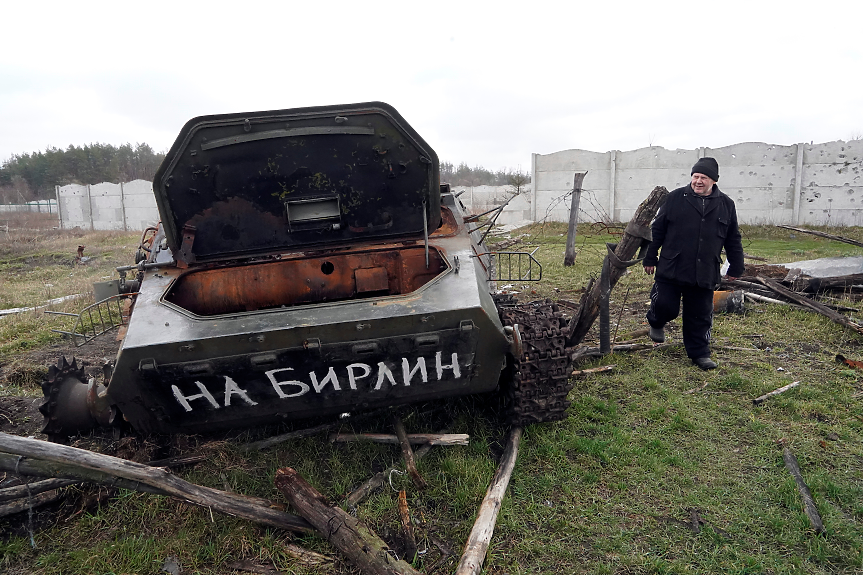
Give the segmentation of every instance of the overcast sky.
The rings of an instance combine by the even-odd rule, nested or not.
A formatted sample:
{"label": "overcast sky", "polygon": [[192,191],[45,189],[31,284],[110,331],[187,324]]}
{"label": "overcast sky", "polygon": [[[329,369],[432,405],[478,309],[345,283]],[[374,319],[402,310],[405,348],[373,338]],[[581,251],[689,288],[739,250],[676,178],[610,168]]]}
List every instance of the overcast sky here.
{"label": "overcast sky", "polygon": [[33,0],[3,3],[0,12],[0,160],[54,146],[147,142],[159,152],[168,149],[185,121],[199,115],[381,100],[394,106],[444,160],[493,168],[530,168],[530,155],[576,148],[601,152],[657,145],[667,148],[719,147],[750,140],[787,145],[863,137],[863,4],[860,0],[708,2],[631,1],[413,2],[256,2],[42,2]]}

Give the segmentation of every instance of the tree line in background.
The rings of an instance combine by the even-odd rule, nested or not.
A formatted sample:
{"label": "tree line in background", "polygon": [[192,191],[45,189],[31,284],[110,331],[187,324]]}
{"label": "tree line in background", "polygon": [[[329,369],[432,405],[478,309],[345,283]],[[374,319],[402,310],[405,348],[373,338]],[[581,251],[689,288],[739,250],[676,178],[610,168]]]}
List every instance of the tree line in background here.
{"label": "tree line in background", "polygon": [[[0,166],[0,203],[7,204],[54,198],[56,185],[129,182],[136,179],[151,180],[166,154],[155,152],[150,146],[144,143],[133,145],[127,143],[118,147],[108,144],[95,143],[81,147],[71,145],[65,150],[53,147],[30,154],[15,155]],[[451,162],[445,161],[440,164],[441,182],[464,186],[478,186],[483,185],[500,186],[509,185],[520,191],[525,184],[531,181],[530,175],[519,170],[505,169],[494,171],[478,166],[472,168],[462,161],[456,166]]]}
{"label": "tree line in background", "polygon": [[498,186],[513,186],[520,190],[525,184],[531,181],[530,174],[520,170],[502,169],[494,172],[480,166],[472,168],[463,162],[455,166],[452,162],[444,161],[440,163],[441,183],[448,183],[454,186],[479,186],[483,185]]}
{"label": "tree line in background", "polygon": [[154,151],[148,144],[140,143],[135,145],[125,144],[118,147],[108,144],[95,143],[81,147],[71,145],[65,150],[53,147],[30,154],[15,155],[3,163],[0,169],[0,202],[5,204],[47,199],[55,197],[55,186],[73,183],[84,184],[128,182],[137,179],[152,180],[165,155]]}

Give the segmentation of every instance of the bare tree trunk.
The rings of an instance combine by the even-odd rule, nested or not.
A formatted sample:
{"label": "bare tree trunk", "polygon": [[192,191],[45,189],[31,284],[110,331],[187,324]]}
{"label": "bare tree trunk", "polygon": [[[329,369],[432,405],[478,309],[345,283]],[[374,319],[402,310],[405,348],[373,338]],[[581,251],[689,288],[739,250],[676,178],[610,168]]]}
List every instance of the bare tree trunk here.
{"label": "bare tree trunk", "polygon": [[398,560],[392,555],[386,543],[364,524],[339,508],[329,506],[322,495],[309,484],[293,468],[283,468],[276,471],[275,485],[285,496],[293,507],[316,528],[331,543],[343,553],[364,573],[375,575],[422,575],[403,560]]}
{"label": "bare tree trunk", "polygon": [[512,429],[503,455],[498,468],[487,491],[456,571],[456,575],[479,575],[494,529],[502,500],[504,496],[517,458],[519,445],[523,429],[517,427]]}
{"label": "bare tree trunk", "polygon": [[[648,241],[650,234],[650,224],[668,195],[667,189],[662,186],[657,186],[636,210],[615,250],[614,254],[619,261],[624,262],[632,259],[644,241]],[[594,283],[591,290],[583,297],[579,309],[570,322],[566,345],[570,347],[577,345],[584,339],[599,314],[602,285],[598,283]],[[612,265],[609,276],[609,289],[613,288],[624,272],[626,268]]]}

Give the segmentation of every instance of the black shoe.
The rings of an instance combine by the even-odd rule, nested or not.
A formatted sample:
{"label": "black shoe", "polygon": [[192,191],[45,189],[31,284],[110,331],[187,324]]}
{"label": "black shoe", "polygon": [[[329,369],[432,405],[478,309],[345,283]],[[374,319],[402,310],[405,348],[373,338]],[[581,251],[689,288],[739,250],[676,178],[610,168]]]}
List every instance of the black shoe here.
{"label": "black shoe", "polygon": [[665,339],[664,328],[660,327],[660,328],[649,327],[649,334],[650,339],[657,343],[664,343]]}
{"label": "black shoe", "polygon": [[719,366],[708,357],[702,357],[700,358],[693,358],[692,362],[701,369],[705,371],[715,369]]}

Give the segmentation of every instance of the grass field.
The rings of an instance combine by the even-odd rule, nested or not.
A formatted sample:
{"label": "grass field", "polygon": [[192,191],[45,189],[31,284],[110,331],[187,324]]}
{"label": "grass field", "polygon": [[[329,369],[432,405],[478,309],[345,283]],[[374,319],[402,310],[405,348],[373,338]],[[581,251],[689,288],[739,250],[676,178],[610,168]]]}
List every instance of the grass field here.
{"label": "grass field", "polygon": [[[681,348],[611,355],[580,367],[615,364],[614,370],[577,379],[567,420],[528,427],[484,568],[488,574],[567,573],[862,573],[863,559],[863,372],[834,362],[836,353],[862,360],[861,336],[814,313],[779,306],[748,303],[746,315],[717,315],[713,333],[718,370],[703,373],[690,364]],[[75,496],[37,516],[31,546],[26,516],[1,523],[0,570],[16,573],[161,573],[166,558],[175,557],[185,573],[231,573],[230,564],[245,558],[294,574],[356,573],[320,536],[295,536],[203,510],[167,498],[122,491],[100,501],[97,488],[79,488]],[[354,511],[396,549],[402,549],[396,490],[406,489],[421,551],[413,565],[427,573],[452,573],[502,449],[505,434],[487,398],[469,398],[401,410],[408,431],[470,433],[470,446],[434,448],[418,465],[430,488],[418,492],[406,476],[398,475]],[[277,468],[292,465],[335,504],[375,472],[401,462],[398,447],[369,444],[332,444],[322,437],[303,439],[248,455],[238,445],[261,436],[260,430],[220,437],[141,438],[104,446],[106,450],[161,447],[166,454],[192,451],[208,453],[207,461],[177,473],[192,482],[281,501],[272,481]],[[49,298],[78,293],[132,259],[136,235],[91,234],[75,237],[65,232],[24,237],[0,243],[0,308],[35,306]],[[599,270],[609,236],[579,229],[576,265],[562,266],[566,227],[558,223],[517,231],[529,234],[516,249],[533,251],[544,267],[542,283],[512,286],[523,300],[550,298],[578,301],[579,291]],[[42,366],[31,365],[46,347],[64,345],[50,329],[58,320],[34,312],[0,319],[0,369],[5,369],[2,394],[40,394],[33,377]],[[854,246],[768,227],[743,228],[745,252],[776,263],[861,252]],[[611,316],[619,336],[644,326],[650,280],[637,266],[614,288]],[[822,516],[827,533],[816,535],[809,526],[794,482],[782,461],[782,446],[794,451]],[[333,562],[308,566],[291,554],[287,542],[328,555]],[[755,407],[752,398],[797,380],[800,386]],[[388,417],[354,424],[354,430],[389,432]],[[85,267],[73,264],[76,245],[86,245],[92,259]],[[863,228],[829,231],[861,240]],[[674,325],[667,331],[674,342],[681,338]]]}

